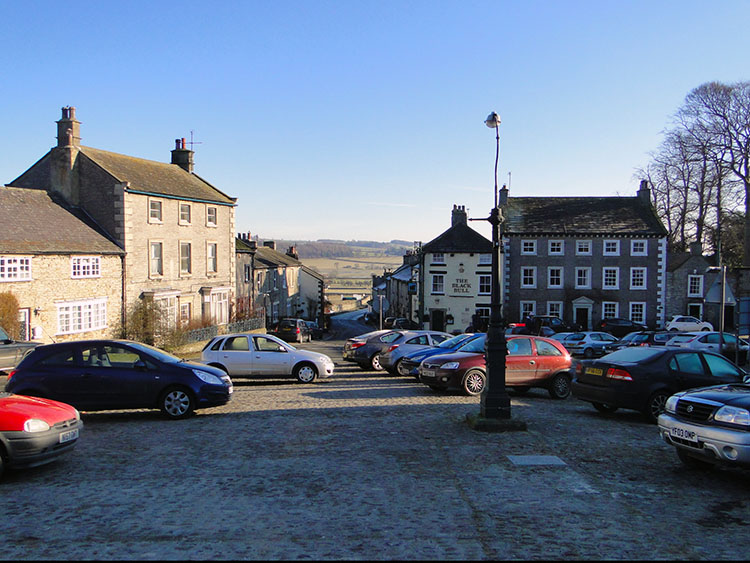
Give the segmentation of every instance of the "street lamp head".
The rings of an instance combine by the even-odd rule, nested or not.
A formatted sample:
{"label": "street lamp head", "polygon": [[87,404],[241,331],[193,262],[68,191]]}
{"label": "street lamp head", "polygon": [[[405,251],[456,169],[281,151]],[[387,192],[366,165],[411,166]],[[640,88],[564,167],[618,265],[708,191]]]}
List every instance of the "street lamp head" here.
{"label": "street lamp head", "polygon": [[500,116],[495,112],[491,112],[493,113],[489,114],[485,121],[486,126],[490,128],[496,128],[500,125],[501,121]]}

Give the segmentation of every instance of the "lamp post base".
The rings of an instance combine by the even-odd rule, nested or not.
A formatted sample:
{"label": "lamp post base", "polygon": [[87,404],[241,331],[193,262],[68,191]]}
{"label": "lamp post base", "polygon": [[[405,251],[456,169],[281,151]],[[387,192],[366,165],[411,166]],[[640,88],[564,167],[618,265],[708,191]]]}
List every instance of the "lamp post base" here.
{"label": "lamp post base", "polygon": [[526,431],[527,427],[526,423],[520,420],[509,418],[487,418],[481,415],[467,414],[466,421],[471,428],[478,431],[493,432]]}

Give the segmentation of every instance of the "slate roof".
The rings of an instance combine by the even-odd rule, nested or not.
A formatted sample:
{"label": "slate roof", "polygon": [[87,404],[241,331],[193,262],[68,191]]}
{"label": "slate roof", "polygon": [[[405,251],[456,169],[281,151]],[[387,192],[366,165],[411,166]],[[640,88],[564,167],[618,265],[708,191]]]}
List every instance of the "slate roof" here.
{"label": "slate roof", "polygon": [[259,262],[269,267],[288,266],[301,266],[301,263],[296,259],[288,255],[265,246],[259,246],[256,251],[255,257],[256,263]]}
{"label": "slate roof", "polygon": [[459,223],[454,225],[437,237],[422,246],[422,253],[428,253],[441,252],[488,253],[492,253],[492,242],[464,223]]}
{"label": "slate roof", "polygon": [[177,165],[133,157],[89,147],[81,146],[79,151],[121,182],[129,182],[129,190],[163,195],[186,199],[232,205],[236,202],[236,198],[231,198],[195,174],[188,172]]}
{"label": "slate roof", "polygon": [[66,206],[63,201],[43,190],[11,187],[1,187],[0,192],[0,253],[9,254],[81,254],[124,255],[124,251],[100,232],[92,221],[79,209]]}
{"label": "slate roof", "polygon": [[636,197],[509,197],[507,203],[502,210],[504,218],[503,231],[504,235],[517,235],[622,236],[666,236],[667,232],[651,205]]}

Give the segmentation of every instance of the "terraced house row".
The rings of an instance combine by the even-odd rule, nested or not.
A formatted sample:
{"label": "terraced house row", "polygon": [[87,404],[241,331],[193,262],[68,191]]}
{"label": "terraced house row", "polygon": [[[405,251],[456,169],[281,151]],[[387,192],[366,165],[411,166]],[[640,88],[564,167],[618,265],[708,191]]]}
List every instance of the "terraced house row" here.
{"label": "terraced house row", "polygon": [[226,325],[236,312],[265,307],[277,317],[294,315],[303,311],[311,320],[322,314],[322,276],[312,281],[314,300],[286,291],[282,294],[264,280],[282,277],[298,290],[294,277],[303,268],[299,260],[270,249],[262,251],[264,259],[255,261],[255,248],[242,247],[241,270],[236,268],[238,251],[235,221],[236,200],[194,173],[194,153],[181,138],[176,140],[169,163],[141,159],[81,145],[81,126],[72,107],[64,107],[57,123],[57,145],[13,181],[0,188],[0,292],[10,292],[18,299],[25,338],[47,342],[84,337],[111,337],[131,305],[141,299],[152,299],[161,305],[169,322]]}

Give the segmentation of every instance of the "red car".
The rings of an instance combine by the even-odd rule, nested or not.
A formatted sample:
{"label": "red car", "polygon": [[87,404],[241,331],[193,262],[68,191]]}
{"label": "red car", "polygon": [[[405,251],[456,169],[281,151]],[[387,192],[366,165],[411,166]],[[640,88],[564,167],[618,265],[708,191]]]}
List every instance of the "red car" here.
{"label": "red car", "polygon": [[[564,399],[570,395],[571,368],[572,362],[570,354],[560,342],[546,337],[513,335],[507,337],[506,376],[506,387],[518,394],[524,393],[532,387],[546,388],[553,398]],[[456,388],[468,395],[479,395],[485,387],[486,379],[486,369],[484,351],[484,341],[480,339],[471,343],[459,352],[437,355],[426,358],[419,366],[419,380],[434,390]]]}
{"label": "red car", "polygon": [[60,456],[69,452],[74,448],[83,425],[78,411],[70,405],[52,400],[0,392],[0,475],[4,467],[15,468],[33,467],[53,461]]}

